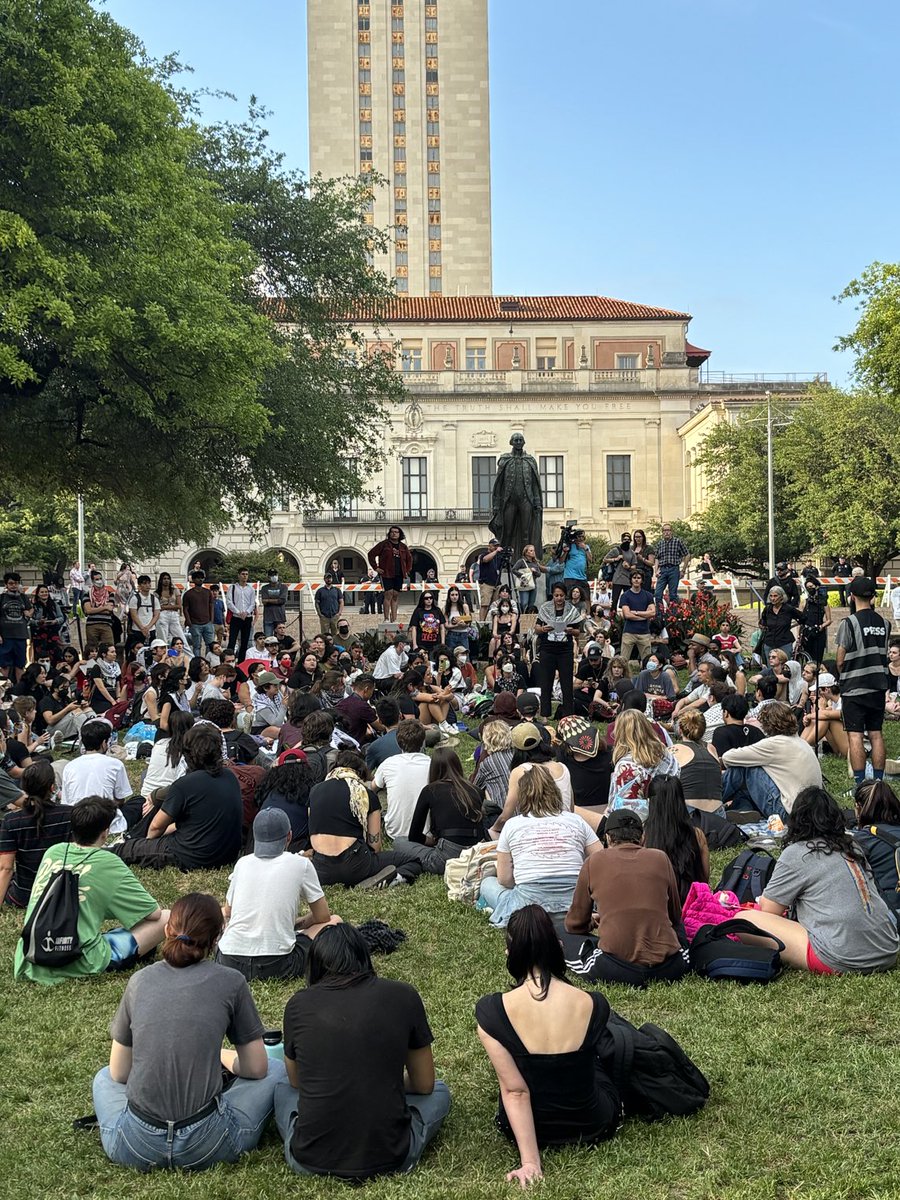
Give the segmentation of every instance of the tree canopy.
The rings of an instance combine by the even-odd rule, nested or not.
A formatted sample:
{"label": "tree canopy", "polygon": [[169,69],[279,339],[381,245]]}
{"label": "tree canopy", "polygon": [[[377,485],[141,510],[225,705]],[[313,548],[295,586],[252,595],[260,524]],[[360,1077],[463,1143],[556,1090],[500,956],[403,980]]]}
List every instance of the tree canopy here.
{"label": "tree canopy", "polygon": [[6,458],[1,500],[40,504],[81,493],[121,552],[155,554],[179,540],[205,541],[215,527],[240,519],[253,526],[269,518],[268,497],[284,493],[334,502],[342,495],[359,494],[378,453],[385,400],[401,395],[402,384],[383,360],[362,355],[346,319],[361,297],[377,305],[390,286],[368,268],[367,250],[377,236],[364,222],[367,195],[359,185],[303,181],[269,150],[259,112],[237,126],[201,127],[190,97],[171,86],[172,64],[151,64],[132,34],[82,0],[6,0],[0,38],[4,80],[0,95],[0,425],[0,444],[21,449]]}

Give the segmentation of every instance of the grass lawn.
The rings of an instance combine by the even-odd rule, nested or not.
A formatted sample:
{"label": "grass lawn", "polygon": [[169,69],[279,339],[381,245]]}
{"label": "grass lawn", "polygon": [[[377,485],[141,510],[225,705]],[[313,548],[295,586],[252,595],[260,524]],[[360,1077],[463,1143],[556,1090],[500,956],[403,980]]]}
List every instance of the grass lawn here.
{"label": "grass lawn", "polygon": [[[617,985],[606,990],[612,1006],[637,1024],[649,1019],[664,1026],[681,1042],[711,1081],[708,1107],[696,1117],[650,1125],[630,1121],[612,1142],[598,1148],[551,1152],[544,1159],[545,1180],[537,1194],[550,1200],[599,1196],[606,1200],[732,1198],[862,1197],[895,1200],[900,1193],[900,1122],[896,1095],[897,1031],[900,1026],[900,975],[827,979],[787,972],[776,984],[752,989],[688,979],[674,986],[654,985],[643,994]],[[1,989],[3,1086],[0,1090],[0,1196],[194,1198],[347,1195],[346,1184],[294,1176],[286,1167],[273,1125],[257,1151],[235,1166],[221,1166],[196,1176],[132,1173],[107,1162],[95,1133],[73,1133],[72,1119],[91,1111],[90,1078],[108,1059],[108,1026],[127,979],[116,975],[46,989],[13,982],[8,968]],[[441,879],[425,877],[415,887],[368,894],[329,888],[329,903],[347,920],[379,917],[407,932],[408,941],[396,954],[375,960],[380,974],[413,982],[422,993],[434,1033],[437,1068],[453,1092],[453,1108],[441,1136],[415,1173],[366,1185],[366,1196],[487,1198],[519,1191],[502,1177],[518,1163],[514,1149],[493,1128],[497,1085],[474,1031],[473,1005],[482,994],[507,987],[502,935],[471,909],[447,902]],[[187,890],[207,890],[224,899],[227,871],[188,875],[143,872],[144,884],[167,906]],[[264,1022],[278,1027],[293,986],[274,982],[253,987]],[[0,953],[10,966],[20,923],[14,911],[0,916]],[[826,773],[836,795],[847,788],[846,766],[837,759],[825,758]],[[889,729],[889,755],[900,752],[900,728]],[[713,883],[730,855],[714,855]]]}

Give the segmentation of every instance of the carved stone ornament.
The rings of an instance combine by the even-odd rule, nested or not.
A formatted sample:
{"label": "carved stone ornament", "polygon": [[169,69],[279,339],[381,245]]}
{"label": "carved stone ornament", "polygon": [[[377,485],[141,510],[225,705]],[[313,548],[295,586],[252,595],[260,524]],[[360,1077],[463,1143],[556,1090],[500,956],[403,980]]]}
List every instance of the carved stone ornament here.
{"label": "carved stone ornament", "polygon": [[422,427],[424,418],[422,410],[416,398],[412,397],[406,408],[404,415],[405,426],[408,432],[418,432]]}
{"label": "carved stone ornament", "polygon": [[476,448],[492,448],[496,446],[497,442],[497,437],[495,433],[487,430],[479,430],[472,435],[471,442],[472,446]]}

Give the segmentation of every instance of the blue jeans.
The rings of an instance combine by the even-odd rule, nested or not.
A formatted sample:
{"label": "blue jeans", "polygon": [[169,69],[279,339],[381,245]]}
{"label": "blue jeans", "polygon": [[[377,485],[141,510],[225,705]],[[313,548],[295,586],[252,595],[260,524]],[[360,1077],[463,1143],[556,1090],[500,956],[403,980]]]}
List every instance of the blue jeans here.
{"label": "blue jeans", "polygon": [[723,803],[730,803],[733,808],[740,809],[742,801],[747,801],[765,817],[776,815],[786,821],[788,814],[782,803],[780,791],[763,767],[741,767],[727,767],[723,775],[722,796]]}
{"label": "blue jeans", "polygon": [[[406,1160],[397,1170],[401,1173],[407,1173],[416,1166],[428,1145],[439,1132],[451,1106],[451,1096],[447,1084],[436,1079],[433,1092],[428,1095],[406,1093],[406,1103],[411,1112],[410,1145]],[[295,1173],[311,1175],[315,1173],[302,1166],[293,1157],[290,1146],[299,1100],[298,1091],[287,1082],[281,1082],[276,1086],[274,1100],[276,1125],[283,1140],[285,1160]],[[340,1164],[335,1163],[333,1173],[340,1177]]]}
{"label": "blue jeans", "polygon": [[445,639],[445,644],[451,651],[459,647],[469,648],[471,639],[468,630],[468,625],[463,629],[452,629],[447,631]]}
{"label": "blue jeans", "polygon": [[519,598],[519,610],[520,614],[524,613],[535,604],[536,596],[536,587],[529,590],[520,590],[518,594]]}
{"label": "blue jeans", "polygon": [[667,587],[669,595],[669,603],[675,603],[678,599],[678,591],[680,579],[680,571],[678,566],[658,567],[657,579],[655,591],[655,604],[660,605]]}
{"label": "blue jeans", "polygon": [[154,1128],[129,1111],[126,1097],[127,1085],[114,1082],[107,1066],[97,1073],[93,1082],[93,1099],[104,1151],[113,1162],[145,1172],[157,1167],[201,1170],[220,1162],[235,1162],[242,1154],[257,1147],[264,1126],[273,1109],[273,1093],[286,1077],[283,1061],[269,1059],[267,1078],[259,1080],[236,1079],[230,1088],[218,1097],[216,1110],[198,1122],[177,1131]]}
{"label": "blue jeans", "polygon": [[206,648],[210,648],[216,639],[214,623],[192,624],[189,631],[194,656],[197,657],[201,654],[201,642],[205,644]]}

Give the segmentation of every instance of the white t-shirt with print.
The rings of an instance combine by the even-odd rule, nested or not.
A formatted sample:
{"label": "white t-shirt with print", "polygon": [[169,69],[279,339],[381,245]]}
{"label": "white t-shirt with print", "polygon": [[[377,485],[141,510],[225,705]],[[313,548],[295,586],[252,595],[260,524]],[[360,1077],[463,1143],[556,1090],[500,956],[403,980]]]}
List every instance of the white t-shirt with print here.
{"label": "white t-shirt with print", "polygon": [[572,812],[563,812],[557,815],[538,818],[532,816],[518,815],[511,818],[501,831],[497,846],[498,852],[511,854],[516,884],[564,876],[577,876],[583,864],[588,847],[599,841],[598,837],[583,818]]}

